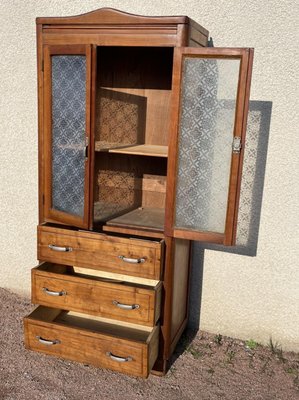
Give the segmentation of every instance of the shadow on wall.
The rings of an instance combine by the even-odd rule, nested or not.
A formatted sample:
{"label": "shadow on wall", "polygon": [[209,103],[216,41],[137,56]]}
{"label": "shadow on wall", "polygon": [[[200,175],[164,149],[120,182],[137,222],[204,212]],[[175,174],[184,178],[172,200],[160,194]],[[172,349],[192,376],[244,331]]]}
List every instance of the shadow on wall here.
{"label": "shadow on wall", "polygon": [[260,101],[250,101],[249,110],[244,158],[242,179],[238,219],[238,227],[236,241],[236,246],[228,247],[205,243],[194,242],[192,252],[192,262],[190,286],[190,303],[188,329],[197,330],[199,326],[201,305],[203,272],[204,266],[204,255],[205,249],[220,251],[248,256],[256,256],[257,251],[258,238],[261,210],[268,144],[272,106],[272,102]]}

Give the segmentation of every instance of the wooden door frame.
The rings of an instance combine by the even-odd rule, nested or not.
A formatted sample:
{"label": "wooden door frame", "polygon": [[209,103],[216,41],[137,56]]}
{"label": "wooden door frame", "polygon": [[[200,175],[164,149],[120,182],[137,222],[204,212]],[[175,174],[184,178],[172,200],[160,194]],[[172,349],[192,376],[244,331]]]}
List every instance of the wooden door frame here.
{"label": "wooden door frame", "polygon": [[86,122],[85,135],[88,139],[89,144],[91,143],[91,116],[90,112],[91,94],[91,45],[54,45],[52,46],[44,45],[44,64],[43,81],[44,91],[43,128],[43,158],[44,172],[43,199],[44,221],[59,223],[85,228],[89,228],[89,217],[90,179],[91,150],[88,144],[87,155],[85,162],[84,204],[84,212],[83,217],[76,216],[68,213],[52,209],[52,117],[52,97],[51,68],[51,55],[86,55]]}
{"label": "wooden door frame", "polygon": [[[165,234],[177,238],[202,241],[227,245],[231,245],[235,244],[237,224],[238,207],[240,192],[242,167],[247,120],[253,53],[253,49],[245,48],[194,48],[183,47],[174,49],[174,59],[172,93],[172,107],[169,137],[168,171],[167,180],[166,206],[165,223]],[[177,180],[179,137],[181,88],[183,69],[183,58],[187,56],[196,57],[221,59],[240,59],[240,64],[235,116],[234,133],[232,139],[236,136],[241,138],[241,149],[240,153],[232,153],[228,198],[225,228],[225,232],[221,233],[175,228],[175,201]]]}

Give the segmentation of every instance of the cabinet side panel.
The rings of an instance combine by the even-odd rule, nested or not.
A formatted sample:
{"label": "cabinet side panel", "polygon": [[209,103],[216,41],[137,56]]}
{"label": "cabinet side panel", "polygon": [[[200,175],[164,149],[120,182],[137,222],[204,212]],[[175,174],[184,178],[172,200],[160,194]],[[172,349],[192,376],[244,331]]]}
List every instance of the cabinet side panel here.
{"label": "cabinet side panel", "polygon": [[43,151],[42,153],[43,145],[43,63],[42,40],[42,26],[38,24],[36,28],[37,44],[37,74],[38,92],[37,90],[38,98],[38,165],[39,195],[39,223],[42,223],[44,219],[43,200],[43,192],[44,188],[43,183]]}
{"label": "cabinet side panel", "polygon": [[208,34],[203,33],[196,29],[192,26],[190,26],[189,35],[189,41],[188,46],[193,47],[207,47],[208,43]]}
{"label": "cabinet side panel", "polygon": [[189,267],[189,263],[190,241],[180,239],[176,239],[174,244],[173,273],[173,284],[172,307],[171,330],[171,341],[174,339],[181,326],[185,320],[187,316],[188,295]]}

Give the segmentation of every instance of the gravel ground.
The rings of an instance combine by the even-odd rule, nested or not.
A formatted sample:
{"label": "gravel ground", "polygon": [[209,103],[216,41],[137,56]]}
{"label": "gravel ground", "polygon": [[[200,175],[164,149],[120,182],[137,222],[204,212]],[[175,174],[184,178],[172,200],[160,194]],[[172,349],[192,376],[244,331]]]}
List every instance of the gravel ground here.
{"label": "gravel ground", "polygon": [[24,349],[22,319],[32,308],[28,299],[21,298],[15,294],[0,288],[0,307],[1,313],[0,336],[0,400],[94,400],[98,399],[109,400],[159,399],[184,400],[226,399],[231,400],[288,400],[299,399],[299,354],[281,352],[278,346],[263,347],[253,342],[247,344],[242,341],[203,332],[199,332],[196,336],[184,335],[173,358],[172,366],[165,377],[150,376],[147,380],[125,376],[120,374],[35,353]]}

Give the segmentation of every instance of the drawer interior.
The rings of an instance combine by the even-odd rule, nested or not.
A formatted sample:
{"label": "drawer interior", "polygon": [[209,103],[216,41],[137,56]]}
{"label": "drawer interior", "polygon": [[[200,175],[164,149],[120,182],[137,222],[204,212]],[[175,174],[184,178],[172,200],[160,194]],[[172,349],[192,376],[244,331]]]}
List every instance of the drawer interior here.
{"label": "drawer interior", "polygon": [[135,244],[156,246],[158,244],[162,245],[164,242],[164,237],[152,237],[151,235],[147,236],[144,235],[142,236],[135,234],[127,233],[111,232],[107,232],[100,230],[92,230],[79,229],[71,226],[67,226],[59,224],[45,222],[37,226],[38,234],[57,233],[61,235],[80,236],[87,238],[91,238],[101,240],[121,241],[123,240],[132,241],[136,241]]}
{"label": "drawer interior", "polygon": [[48,323],[53,323],[62,326],[98,333],[115,338],[125,339],[146,344],[150,343],[152,337],[158,328],[160,327],[156,326],[153,328],[143,326],[137,329],[129,326],[125,323],[117,322],[119,323],[109,323],[103,319],[90,315],[42,306],[38,306],[27,318],[31,320]]}
{"label": "drawer interior", "polygon": [[135,282],[128,282],[126,276],[119,276],[116,274],[110,274],[110,276],[102,276],[102,274],[97,271],[89,269],[76,267],[67,266],[65,265],[45,262],[34,268],[34,271],[38,273],[45,273],[50,276],[56,277],[56,275],[60,275],[68,277],[74,277],[102,282],[103,283],[119,285],[125,285],[129,287],[136,288],[151,290],[156,289],[161,285],[160,281],[150,280],[144,279],[140,279]]}
{"label": "drawer interior", "polygon": [[145,327],[139,328],[133,328],[123,323],[108,322],[92,316],[50,307],[40,306],[24,319],[25,331],[25,344],[26,348],[83,363],[111,369],[116,371],[146,378],[153,366],[158,356],[159,346],[159,335],[160,327],[149,328]]}

